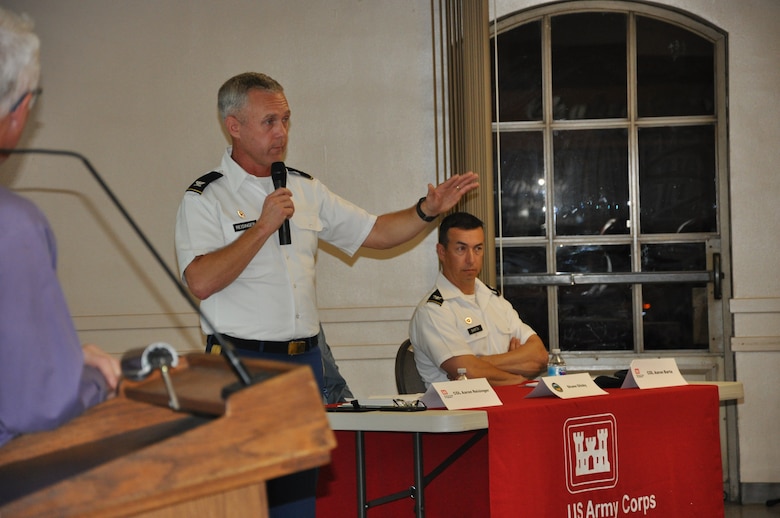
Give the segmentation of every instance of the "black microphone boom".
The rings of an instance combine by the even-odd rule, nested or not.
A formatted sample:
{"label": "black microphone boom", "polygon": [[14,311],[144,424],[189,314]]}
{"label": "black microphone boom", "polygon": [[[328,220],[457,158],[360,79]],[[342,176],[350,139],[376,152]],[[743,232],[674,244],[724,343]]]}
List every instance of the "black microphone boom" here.
{"label": "black microphone boom", "polygon": [[[275,190],[281,187],[286,187],[287,179],[287,170],[285,164],[282,162],[274,162],[271,167],[271,176]],[[289,220],[285,219],[278,231],[280,245],[287,245],[291,244],[290,225]]]}
{"label": "black microphone boom", "polygon": [[123,216],[178,289],[185,299],[209,327],[218,343],[222,346],[222,350],[230,365],[238,377],[242,385],[247,386],[252,384],[253,380],[246,367],[235,352],[235,348],[221,335],[192,298],[178,278],[169,267],[121,203],[86,157],[77,152],[65,150],[37,149],[0,149],[0,155],[17,154],[40,154],[72,157],[80,160],[89,171]]}

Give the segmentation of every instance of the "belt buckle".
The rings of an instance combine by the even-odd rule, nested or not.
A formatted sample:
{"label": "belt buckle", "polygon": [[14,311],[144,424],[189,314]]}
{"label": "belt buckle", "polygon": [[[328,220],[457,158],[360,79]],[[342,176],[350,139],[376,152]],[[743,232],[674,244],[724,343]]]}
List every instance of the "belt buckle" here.
{"label": "belt buckle", "polygon": [[298,340],[296,341],[290,341],[288,344],[288,355],[296,355],[301,354],[305,352],[306,342],[302,340]]}

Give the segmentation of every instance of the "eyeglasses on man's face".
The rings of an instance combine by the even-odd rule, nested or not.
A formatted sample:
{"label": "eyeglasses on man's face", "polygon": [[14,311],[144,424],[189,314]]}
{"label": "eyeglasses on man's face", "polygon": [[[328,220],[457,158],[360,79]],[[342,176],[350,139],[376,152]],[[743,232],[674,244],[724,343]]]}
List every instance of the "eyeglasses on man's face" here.
{"label": "eyeglasses on man's face", "polygon": [[16,111],[28,95],[31,95],[31,99],[29,105],[29,109],[32,109],[38,97],[42,92],[42,88],[39,87],[35,89],[26,91],[14,104],[9,111],[10,114]]}

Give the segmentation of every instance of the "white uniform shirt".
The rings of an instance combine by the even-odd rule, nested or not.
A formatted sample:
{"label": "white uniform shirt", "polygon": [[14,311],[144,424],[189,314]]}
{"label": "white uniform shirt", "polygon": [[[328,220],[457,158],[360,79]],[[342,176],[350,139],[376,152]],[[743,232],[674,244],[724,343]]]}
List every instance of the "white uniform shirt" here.
{"label": "white uniform shirt", "polygon": [[[270,237],[235,282],[201,302],[201,309],[220,333],[247,339],[281,341],[318,335],[319,329],[315,284],[315,261],[319,238],[352,255],[359,249],[373,227],[377,217],[332,193],[319,181],[289,170],[286,187],[292,192],[296,211],[290,221],[291,245],[279,245],[278,232]],[[203,187],[202,194],[187,190],[177,213],[175,240],[178,263],[183,282],[185,269],[195,257],[220,249],[236,239],[259,218],[266,196],[275,190],[271,177],[261,178],[249,174],[232,159],[229,146],[218,170],[223,176]],[[211,330],[202,322],[203,333],[211,334]]]}
{"label": "white uniform shirt", "polygon": [[498,354],[507,352],[511,337],[518,337],[523,344],[536,332],[522,321],[510,303],[476,278],[475,297],[466,296],[440,272],[435,287],[418,305],[410,322],[409,335],[414,348],[416,367],[427,387],[434,382],[449,381],[446,372],[440,367],[443,362],[455,356],[470,355],[482,356]]}

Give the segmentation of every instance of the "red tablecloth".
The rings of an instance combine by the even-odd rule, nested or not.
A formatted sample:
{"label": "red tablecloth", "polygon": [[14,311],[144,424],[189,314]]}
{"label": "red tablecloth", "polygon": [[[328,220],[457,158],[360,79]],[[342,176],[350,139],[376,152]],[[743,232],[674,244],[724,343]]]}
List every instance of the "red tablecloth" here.
{"label": "red tablecloth", "polygon": [[[722,517],[724,513],[719,433],[719,404],[716,386],[691,386],[645,390],[610,390],[608,395],[565,400],[554,398],[524,399],[531,389],[515,386],[495,389],[504,405],[487,408],[489,425],[487,440],[483,439],[425,488],[425,508],[427,517],[552,517],[575,518],[635,517]],[[408,488],[413,482],[412,435],[403,433],[366,432],[367,500]],[[337,432],[338,445],[331,464],[320,470],[317,510],[320,518],[357,516],[354,432]],[[453,434],[424,434],[425,473],[471,436],[472,431]],[[369,518],[414,516],[414,501],[408,499],[368,509]]]}

